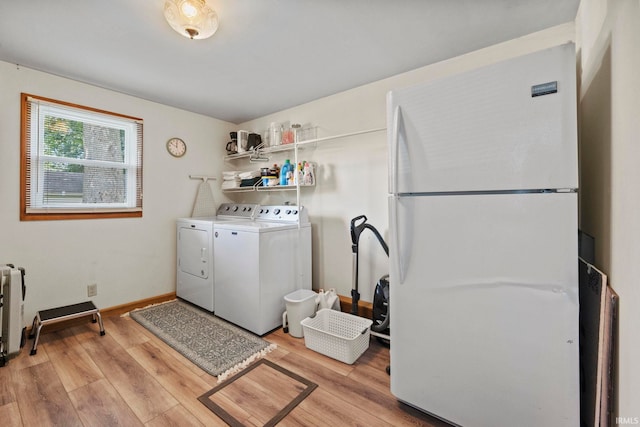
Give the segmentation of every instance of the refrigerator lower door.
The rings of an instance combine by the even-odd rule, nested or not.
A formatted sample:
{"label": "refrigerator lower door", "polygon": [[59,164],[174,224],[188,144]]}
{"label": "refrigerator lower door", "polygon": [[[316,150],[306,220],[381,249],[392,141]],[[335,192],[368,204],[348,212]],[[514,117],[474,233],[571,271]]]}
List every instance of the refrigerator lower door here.
{"label": "refrigerator lower door", "polygon": [[577,193],[542,194],[452,195],[390,198],[391,243],[390,298],[391,332],[391,391],[400,400],[450,422],[466,426],[575,426],[579,424],[578,280],[577,227]]}

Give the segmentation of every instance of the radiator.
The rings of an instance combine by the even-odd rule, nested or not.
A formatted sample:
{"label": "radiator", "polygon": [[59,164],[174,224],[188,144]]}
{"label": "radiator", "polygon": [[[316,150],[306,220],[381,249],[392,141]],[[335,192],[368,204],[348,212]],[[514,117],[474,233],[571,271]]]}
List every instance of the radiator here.
{"label": "radiator", "polygon": [[24,279],[25,272],[24,268],[17,268],[10,264],[0,265],[1,290],[0,295],[1,325],[0,350],[0,366],[3,366],[7,360],[17,355],[25,344],[26,336],[26,326],[24,320],[24,301],[26,290]]}

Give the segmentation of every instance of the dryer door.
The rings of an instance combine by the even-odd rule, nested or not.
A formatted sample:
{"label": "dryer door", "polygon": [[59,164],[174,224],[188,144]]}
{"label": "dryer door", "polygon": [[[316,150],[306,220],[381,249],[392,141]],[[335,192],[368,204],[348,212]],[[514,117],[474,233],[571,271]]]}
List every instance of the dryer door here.
{"label": "dryer door", "polygon": [[190,227],[180,227],[178,234],[178,267],[182,272],[196,276],[204,279],[208,278],[210,273],[209,256],[209,230],[192,226]]}

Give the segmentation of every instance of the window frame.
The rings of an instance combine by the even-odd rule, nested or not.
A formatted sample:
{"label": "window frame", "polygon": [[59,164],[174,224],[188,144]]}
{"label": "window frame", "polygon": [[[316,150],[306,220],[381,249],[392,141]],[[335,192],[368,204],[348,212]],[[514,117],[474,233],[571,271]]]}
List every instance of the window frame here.
{"label": "window frame", "polygon": [[[20,221],[119,218],[142,217],[142,178],[143,119],[76,104],[25,93],[21,93],[21,140]],[[127,175],[126,192],[130,202],[116,205],[108,204],[83,205],[75,209],[72,204],[60,206],[48,206],[29,203],[32,198],[38,198],[38,189],[42,187],[34,183],[33,189],[31,183],[44,179],[42,174],[38,177],[32,178],[32,173],[43,170],[37,165],[38,161],[56,160],[56,156],[44,155],[38,152],[38,141],[44,131],[39,130],[40,114],[32,112],[31,103],[40,104],[45,110],[58,108],[70,117],[77,113],[78,122],[91,123],[91,116],[96,116],[98,124],[103,126],[108,122],[112,122],[115,128],[129,129],[125,133],[125,161],[121,164],[128,170]],[[109,161],[74,159],[73,164],[83,164],[89,166],[99,164],[108,165]]]}

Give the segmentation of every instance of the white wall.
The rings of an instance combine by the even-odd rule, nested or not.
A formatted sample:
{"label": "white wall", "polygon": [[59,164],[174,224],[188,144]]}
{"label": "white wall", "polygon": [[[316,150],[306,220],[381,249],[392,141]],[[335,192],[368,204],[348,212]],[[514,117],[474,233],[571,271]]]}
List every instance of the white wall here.
{"label": "white wall", "polygon": [[619,324],[617,369],[618,393],[618,407],[616,416],[638,420],[640,416],[640,400],[637,395],[640,388],[640,297],[640,223],[638,215],[640,211],[640,139],[640,82],[637,77],[640,66],[640,5],[639,0],[582,0],[577,24],[582,69],[579,111],[581,151],[581,227],[596,238],[596,265],[608,275],[610,284],[619,296]]}
{"label": "white wall", "polygon": [[[313,227],[313,247],[314,289],[336,287],[339,294],[349,295],[352,284],[352,260],[349,227],[350,219],[364,213],[388,242],[387,181],[387,154],[386,131],[319,143],[315,149],[303,151],[301,158],[317,162],[319,169],[317,186],[313,189],[304,189],[301,203],[309,209]],[[268,128],[270,122],[310,123],[319,127],[318,137],[322,137],[369,129],[386,127],[386,94],[390,89],[406,86],[475,68],[508,58],[521,55],[574,40],[574,25],[570,23],[484,49],[446,61],[366,85],[239,125],[239,128],[259,132]],[[374,285],[379,277],[388,272],[388,260],[372,233],[365,231],[360,239],[360,276],[359,285],[363,300],[370,301]],[[289,201],[295,202],[295,194],[270,193],[268,197],[262,193],[255,198],[263,203]],[[226,166],[240,168],[248,165],[238,162]],[[273,156],[272,160],[280,164],[285,156]]]}
{"label": "white wall", "polygon": [[[98,296],[92,298],[98,307],[106,308],[175,291],[175,218],[190,215],[199,182],[189,180],[188,174],[219,174],[223,164],[224,146],[217,143],[226,139],[233,126],[228,123],[32,70],[0,61],[0,263],[12,263],[26,268],[27,297],[25,303],[25,320],[29,323],[38,310],[87,300],[87,284],[98,283]],[[62,221],[19,222],[20,152],[20,92],[29,93],[133,116],[144,119],[143,184],[143,218]],[[187,155],[179,159],[172,158],[165,149],[166,140],[174,136],[182,137],[188,145]],[[223,198],[214,185],[216,201]]]}

